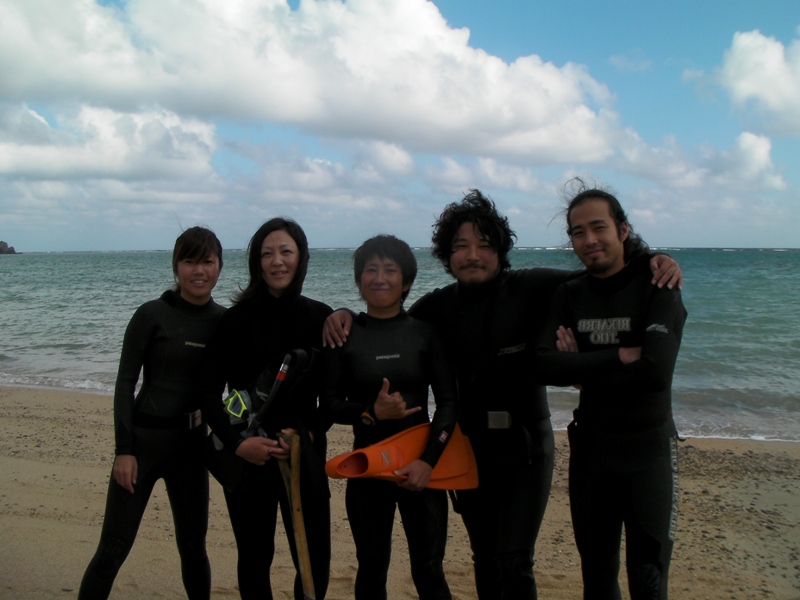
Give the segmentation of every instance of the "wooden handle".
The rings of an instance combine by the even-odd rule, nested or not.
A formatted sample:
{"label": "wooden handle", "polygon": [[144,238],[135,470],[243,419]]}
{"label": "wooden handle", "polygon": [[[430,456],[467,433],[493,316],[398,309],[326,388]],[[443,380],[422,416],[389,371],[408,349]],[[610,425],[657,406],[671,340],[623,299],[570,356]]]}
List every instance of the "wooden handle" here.
{"label": "wooden handle", "polygon": [[316,600],[312,572],[302,508],[300,488],[300,462],[301,447],[299,435],[292,434],[288,440],[290,447],[290,462],[279,460],[279,465],[290,503],[293,530],[300,574],[305,600]]}

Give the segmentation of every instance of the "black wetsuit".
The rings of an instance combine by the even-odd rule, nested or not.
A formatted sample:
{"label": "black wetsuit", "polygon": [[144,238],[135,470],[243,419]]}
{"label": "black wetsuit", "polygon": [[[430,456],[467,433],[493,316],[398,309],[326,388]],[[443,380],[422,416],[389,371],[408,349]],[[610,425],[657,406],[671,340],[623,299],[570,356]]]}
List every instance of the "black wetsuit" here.
{"label": "black wetsuit", "polygon": [[[355,319],[346,344],[342,348],[326,351],[326,387],[321,406],[334,422],[353,425],[355,449],[368,446],[415,425],[428,422],[427,403],[429,385],[433,390],[436,407],[433,417],[429,442],[420,459],[435,467],[457,422],[458,412],[456,383],[438,336],[432,327],[402,312],[394,318],[376,319],[362,313]],[[412,577],[421,600],[446,600],[451,597],[442,567],[447,535],[447,498],[444,491],[428,489],[416,492],[403,489],[393,482],[371,479],[349,479],[346,500],[347,512],[357,551],[358,567],[355,589],[356,600],[381,600],[387,598],[386,583],[390,561],[392,532],[395,510],[398,506],[408,542]],[[389,393],[401,392],[407,408],[422,406],[422,410],[401,419],[377,421],[373,426],[361,422],[361,413],[373,406],[383,383],[383,377],[390,381]]]}
{"label": "black wetsuit", "polygon": [[[294,349],[320,349],[323,323],[332,310],[325,304],[300,296],[272,297],[263,283],[253,296],[235,305],[226,312],[210,348],[208,365],[209,389],[205,414],[209,424],[226,447],[234,448],[242,441],[239,432],[231,426],[228,415],[222,410],[221,396],[226,384],[229,389],[245,390],[253,388],[261,373],[270,366],[274,374],[285,354]],[[287,383],[263,424],[265,432],[276,432],[289,427],[299,430],[302,446],[301,481],[302,505],[316,596],[320,600],[325,599],[330,569],[330,495],[324,469],[327,423],[321,421],[317,409],[317,400],[321,387],[321,360],[315,360],[309,372],[295,384]],[[279,505],[295,567],[297,563],[290,508],[277,461],[272,459],[262,466],[248,465],[248,474],[241,489],[234,492],[224,491],[238,550],[238,579],[241,597],[245,599],[271,600],[270,568],[274,554],[274,539]],[[294,584],[295,599],[304,599],[299,571]],[[308,434],[313,433],[313,445]]]}
{"label": "black wetsuit", "polygon": [[558,285],[575,274],[551,269],[529,269],[502,273],[485,285],[470,287],[457,283],[434,291],[419,299],[409,311],[412,316],[432,323],[442,336],[449,357],[457,369],[461,410],[460,424],[473,445],[479,469],[479,489],[457,492],[457,505],[470,537],[478,596],[482,600],[529,600],[537,597],[533,568],[534,547],[549,496],[554,462],[554,442],[545,388],[533,379],[534,346],[548,313],[552,294]]}
{"label": "black wetsuit", "polygon": [[[114,398],[114,414],[117,455],[135,455],[139,474],[132,495],[110,478],[104,522],[99,546],[82,580],[79,596],[82,600],[108,597],[117,574],[132,546],[154,484],[160,478],[164,479],[173,515],[176,539],[181,559],[183,581],[189,599],[208,599],[210,595],[210,571],[205,544],[208,516],[208,475],[202,460],[202,444],[206,429],[203,425],[191,429],[188,414],[200,408],[199,374],[205,350],[225,310],[212,301],[202,306],[196,306],[183,300],[176,292],[166,291],[160,299],[143,304],[134,314],[125,332]],[[143,369],[143,383],[134,400],[135,386]]]}
{"label": "black wetsuit", "polygon": [[[621,597],[618,582],[620,539],[623,523],[626,531],[627,567],[631,597],[635,600],[667,599],[668,571],[676,526],[678,489],[676,432],[671,409],[671,383],[686,316],[679,291],[653,287],[647,257],[640,257],[613,276],[602,279],[586,275],[567,283],[556,292],[550,319],[541,339],[537,378],[544,383],[555,385],[581,384],[582,388],[577,416],[569,428],[570,446],[570,501],[576,542],[581,555],[585,599],[617,599]],[[580,352],[560,352],[555,348],[556,332],[559,325],[573,329]],[[619,358],[619,347],[642,347],[641,359],[624,365]]]}

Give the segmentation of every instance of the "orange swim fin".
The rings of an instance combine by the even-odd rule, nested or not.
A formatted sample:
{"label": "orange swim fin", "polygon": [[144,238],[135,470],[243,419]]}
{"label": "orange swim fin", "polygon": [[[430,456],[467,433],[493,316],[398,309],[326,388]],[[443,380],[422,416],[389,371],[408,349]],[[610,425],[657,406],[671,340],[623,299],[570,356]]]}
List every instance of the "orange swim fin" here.
{"label": "orange swim fin", "polygon": [[[406,478],[393,473],[420,457],[427,446],[430,430],[430,423],[424,423],[410,428],[366,448],[360,449],[331,458],[326,464],[325,469],[330,478],[358,478],[371,477],[400,482]],[[449,441],[432,472],[427,488],[457,490],[478,488],[478,477],[477,466],[469,439],[463,435],[457,424]]]}

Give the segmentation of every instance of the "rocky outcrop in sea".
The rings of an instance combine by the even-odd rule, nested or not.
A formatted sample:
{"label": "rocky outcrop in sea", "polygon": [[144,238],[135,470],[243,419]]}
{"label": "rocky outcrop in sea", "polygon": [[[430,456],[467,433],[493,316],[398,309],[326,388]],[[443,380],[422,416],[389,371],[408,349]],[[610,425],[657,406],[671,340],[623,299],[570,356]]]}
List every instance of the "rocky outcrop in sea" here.
{"label": "rocky outcrop in sea", "polygon": [[0,254],[16,254],[16,252],[13,246],[9,246],[5,241],[0,241]]}

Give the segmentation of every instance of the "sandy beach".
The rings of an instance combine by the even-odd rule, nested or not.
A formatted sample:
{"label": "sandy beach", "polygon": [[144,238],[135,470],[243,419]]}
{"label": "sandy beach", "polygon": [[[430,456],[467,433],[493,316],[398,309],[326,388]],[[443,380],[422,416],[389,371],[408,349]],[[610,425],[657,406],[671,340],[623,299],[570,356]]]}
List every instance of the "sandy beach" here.
{"label": "sandy beach", "polygon": [[[110,468],[113,460],[112,405],[110,397],[57,390],[0,387],[0,597],[19,599],[75,598],[83,572],[98,543]],[[689,439],[680,444],[681,512],[669,588],[673,598],[712,599],[800,599],[800,444],[741,440]],[[152,496],[134,548],[116,580],[112,599],[184,598],[168,500],[161,483]],[[541,598],[576,599],[581,597],[579,561],[572,536],[566,482],[567,447],[564,432],[557,433],[557,464],[552,494],[537,548],[536,574]],[[213,598],[238,598],[236,583],[236,551],[220,487],[212,481],[208,550],[212,566]],[[344,510],[344,483],[332,481],[332,526],[333,554],[329,600],[351,599],[355,568],[354,550]],[[458,516],[451,513],[449,539],[445,567],[454,599],[475,599],[468,539]],[[416,598],[398,516],[389,598]],[[281,535],[272,574],[274,595],[278,599],[290,598],[293,569]],[[350,441],[348,429],[337,425],[330,433],[331,454],[348,450]]]}

